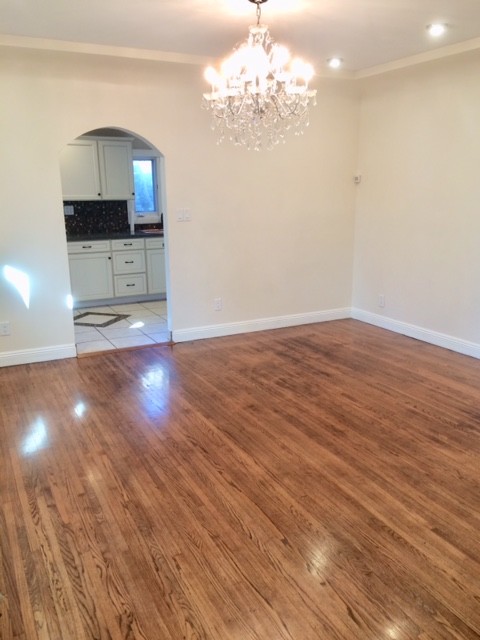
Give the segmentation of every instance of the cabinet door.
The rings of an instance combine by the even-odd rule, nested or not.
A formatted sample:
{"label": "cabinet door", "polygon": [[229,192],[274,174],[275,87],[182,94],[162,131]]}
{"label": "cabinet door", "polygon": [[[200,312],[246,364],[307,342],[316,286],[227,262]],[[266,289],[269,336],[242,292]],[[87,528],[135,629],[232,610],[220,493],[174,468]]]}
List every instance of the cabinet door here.
{"label": "cabinet door", "polygon": [[101,195],[99,171],[97,145],[96,141],[92,140],[76,140],[64,148],[60,155],[60,167],[63,197],[64,200],[97,200],[101,199]]}
{"label": "cabinet door", "polygon": [[70,277],[72,293],[74,299],[80,301],[87,300],[104,299],[113,297],[113,285],[111,253],[97,253],[86,255],[73,254],[69,255]]}
{"label": "cabinet door", "polygon": [[147,270],[148,292],[150,294],[157,293],[166,294],[166,281],[165,258],[165,253],[163,249],[150,249],[146,251],[147,261]]}
{"label": "cabinet door", "polygon": [[123,200],[130,199],[134,196],[133,181],[133,167],[131,141],[113,141],[99,140],[98,147],[102,196],[104,200]]}

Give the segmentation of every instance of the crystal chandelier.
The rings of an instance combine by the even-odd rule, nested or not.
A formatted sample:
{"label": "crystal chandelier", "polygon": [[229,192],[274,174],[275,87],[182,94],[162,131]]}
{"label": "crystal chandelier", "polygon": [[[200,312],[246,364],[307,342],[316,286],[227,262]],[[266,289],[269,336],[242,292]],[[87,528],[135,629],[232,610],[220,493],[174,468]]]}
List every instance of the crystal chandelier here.
{"label": "crystal chandelier", "polygon": [[286,47],[274,43],[267,26],[260,25],[261,5],[268,0],[248,0],[256,5],[257,24],[249,28],[249,36],[222,64],[219,72],[212,67],[205,69],[205,79],[211,86],[211,93],[204,93],[202,106],[212,113],[212,129],[218,133],[218,144],[228,137],[235,144],[258,150],[265,146],[269,149],[284,141],[288,130],[293,129],[296,135],[300,135],[309,123],[309,103],[315,104],[316,90],[309,89],[309,82],[314,74],[313,66],[298,59],[291,60],[290,53]]}

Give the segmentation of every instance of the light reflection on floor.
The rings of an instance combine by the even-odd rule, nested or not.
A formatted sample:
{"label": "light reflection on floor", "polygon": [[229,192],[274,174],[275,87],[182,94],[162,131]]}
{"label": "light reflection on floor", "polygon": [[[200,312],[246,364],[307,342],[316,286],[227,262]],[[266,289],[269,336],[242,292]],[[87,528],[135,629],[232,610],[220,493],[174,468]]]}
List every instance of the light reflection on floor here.
{"label": "light reflection on floor", "polygon": [[30,427],[29,431],[22,443],[21,449],[23,454],[27,456],[34,454],[47,445],[48,437],[47,429],[44,421],[42,418],[38,418]]}
{"label": "light reflection on floor", "polygon": [[159,364],[148,370],[145,374],[141,376],[140,382],[144,390],[142,394],[142,403],[144,411],[149,418],[157,418],[168,415],[169,411],[170,386],[169,369]]}

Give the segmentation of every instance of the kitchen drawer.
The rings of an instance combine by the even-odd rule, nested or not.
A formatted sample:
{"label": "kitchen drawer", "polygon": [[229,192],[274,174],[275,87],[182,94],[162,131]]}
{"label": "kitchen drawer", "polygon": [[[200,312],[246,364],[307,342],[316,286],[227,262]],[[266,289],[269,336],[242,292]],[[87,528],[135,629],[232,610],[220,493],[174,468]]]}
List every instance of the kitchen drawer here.
{"label": "kitchen drawer", "polygon": [[67,248],[68,254],[88,253],[97,252],[103,252],[110,251],[110,240],[96,240],[94,241],[76,241],[67,243]]}
{"label": "kitchen drawer", "polygon": [[112,251],[129,250],[143,250],[145,245],[144,244],[144,238],[130,238],[128,239],[119,239],[111,241],[112,245]]}
{"label": "kitchen drawer", "polygon": [[141,295],[147,293],[146,278],[146,273],[139,273],[141,274],[125,275],[118,275],[114,276],[114,280],[115,296],[120,296]]}
{"label": "kitchen drawer", "polygon": [[145,270],[145,253],[142,249],[137,251],[117,251],[113,252],[113,269],[115,274],[122,274],[144,272]]}
{"label": "kitchen drawer", "polygon": [[159,237],[161,238],[147,238],[145,241],[146,245],[146,249],[164,249],[165,247],[165,241],[163,237]]}

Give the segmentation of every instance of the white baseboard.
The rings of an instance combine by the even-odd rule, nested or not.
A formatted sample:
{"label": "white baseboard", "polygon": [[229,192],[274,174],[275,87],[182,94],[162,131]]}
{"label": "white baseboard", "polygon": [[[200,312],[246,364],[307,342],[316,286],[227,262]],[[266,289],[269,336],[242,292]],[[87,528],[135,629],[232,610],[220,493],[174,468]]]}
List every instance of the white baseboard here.
{"label": "white baseboard", "polygon": [[[351,318],[401,334],[475,358],[480,359],[480,344],[464,340],[414,325],[355,308],[347,307],[336,309],[268,318],[262,318],[246,321],[220,324],[184,329],[173,331],[172,338],[174,342],[183,342],[193,340],[218,337],[315,323],[342,319]],[[33,363],[75,357],[77,356],[75,344],[68,344],[48,347],[7,352],[0,353],[0,367]]]}
{"label": "white baseboard", "polygon": [[47,361],[75,357],[77,354],[75,344],[70,344],[66,345],[57,345],[50,347],[45,347],[34,349],[30,349],[7,352],[0,353],[0,367],[25,364]]}
{"label": "white baseboard", "polygon": [[350,317],[350,307],[324,311],[267,318],[262,318],[246,321],[212,325],[178,330],[174,330],[172,334],[172,338],[174,342],[182,342],[193,340],[218,337],[281,328],[348,318]]}
{"label": "white baseboard", "polygon": [[472,357],[480,359],[480,344],[461,339],[414,325],[369,312],[359,309],[351,308],[351,318],[370,324],[401,334]]}

